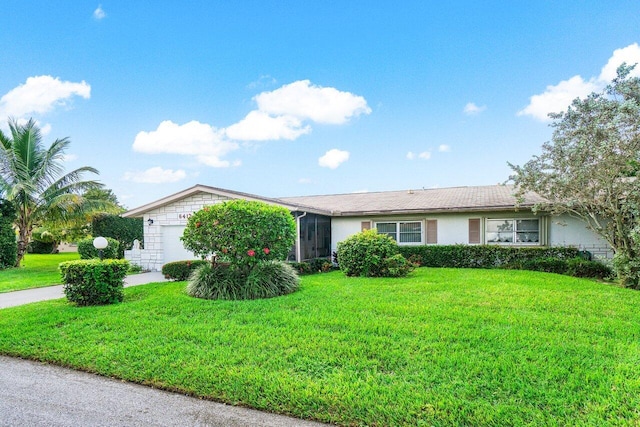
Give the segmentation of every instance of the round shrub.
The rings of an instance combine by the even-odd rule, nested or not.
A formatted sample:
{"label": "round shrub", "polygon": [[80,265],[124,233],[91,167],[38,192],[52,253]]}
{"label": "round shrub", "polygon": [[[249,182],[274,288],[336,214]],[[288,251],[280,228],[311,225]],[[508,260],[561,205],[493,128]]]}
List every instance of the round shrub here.
{"label": "round shrub", "polygon": [[207,299],[237,300],[270,298],[287,294],[296,291],[299,286],[299,279],[294,269],[285,261],[272,260],[259,262],[253,266],[248,276],[241,270],[231,268],[227,265],[214,265],[208,263],[199,267],[192,273],[187,286],[187,292],[190,296]]}
{"label": "round shrub", "polygon": [[392,238],[384,234],[378,234],[376,229],[362,231],[353,235],[338,243],[338,257],[340,269],[348,276],[383,277],[387,277],[391,274],[387,264],[390,263],[394,274],[401,274],[406,275],[409,271],[403,272],[404,268],[398,268],[395,266],[399,261],[398,257],[393,258],[393,261],[386,261],[387,259],[399,254],[398,245]]}
{"label": "round shrub", "polygon": [[[93,246],[93,242],[94,238],[86,238],[78,242],[78,252],[81,259],[87,259],[100,258],[99,251]],[[103,250],[103,259],[117,259],[119,254],[119,247],[120,243],[116,240],[112,238],[107,237],[108,246]]]}
{"label": "round shrub", "polygon": [[295,241],[295,220],[286,208],[255,201],[233,200],[205,207],[191,216],[181,239],[185,248],[202,257],[216,256],[220,260],[231,263],[232,268],[243,268],[248,271],[252,265],[259,261],[274,260],[285,260]]}
{"label": "round shrub", "polygon": [[177,261],[168,263],[163,265],[161,271],[165,278],[172,280],[181,281],[189,279],[194,270],[203,265],[210,263],[205,260],[187,260],[185,261]]}
{"label": "round shrub", "polygon": [[123,301],[123,281],[129,268],[129,262],[125,260],[84,260],[62,262],[59,266],[64,284],[64,292],[68,300],[80,306],[101,305]]}
{"label": "round shrub", "polygon": [[409,273],[415,269],[416,265],[412,262],[406,259],[400,254],[397,254],[384,259],[384,267],[382,275],[385,277],[406,277]]}

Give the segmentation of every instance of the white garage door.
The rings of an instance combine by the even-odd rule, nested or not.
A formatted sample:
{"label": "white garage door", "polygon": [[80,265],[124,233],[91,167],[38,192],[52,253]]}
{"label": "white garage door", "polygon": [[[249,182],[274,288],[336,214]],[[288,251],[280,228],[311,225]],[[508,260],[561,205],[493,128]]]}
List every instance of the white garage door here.
{"label": "white garage door", "polygon": [[185,228],[186,227],[178,225],[179,226],[162,226],[164,257],[163,263],[166,263],[176,261],[199,259],[193,253],[185,249],[180,238],[182,235]]}

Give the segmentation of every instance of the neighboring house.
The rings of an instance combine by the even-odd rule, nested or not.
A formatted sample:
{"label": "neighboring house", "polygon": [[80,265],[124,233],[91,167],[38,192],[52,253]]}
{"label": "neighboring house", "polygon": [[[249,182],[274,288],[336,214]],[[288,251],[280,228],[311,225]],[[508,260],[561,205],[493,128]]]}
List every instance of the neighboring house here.
{"label": "neighboring house", "polygon": [[533,193],[527,193],[517,209],[513,186],[501,185],[312,196],[271,198],[201,185],[196,186],[124,213],[124,217],[144,217],[144,249],[135,248],[124,253],[126,258],[146,269],[159,270],[167,262],[195,258],[182,245],[180,238],[190,215],[205,206],[234,199],[256,200],[285,207],[293,213],[298,230],[297,239],[291,255],[291,259],[300,260],[331,256],[338,243],[347,237],[364,229],[374,228],[394,238],[400,245],[463,244],[494,244],[508,246],[572,246],[592,252],[596,257],[611,257],[610,246],[578,220],[567,216],[553,216],[543,213],[533,214],[532,207],[544,199]]}

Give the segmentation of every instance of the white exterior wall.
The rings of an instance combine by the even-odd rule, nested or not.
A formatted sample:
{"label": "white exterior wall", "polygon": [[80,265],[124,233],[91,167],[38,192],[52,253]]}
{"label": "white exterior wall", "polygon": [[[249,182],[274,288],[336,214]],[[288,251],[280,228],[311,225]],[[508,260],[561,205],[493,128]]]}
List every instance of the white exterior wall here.
{"label": "white exterior wall", "polygon": [[609,259],[613,257],[613,252],[607,242],[602,239],[595,233],[587,228],[586,223],[578,219],[565,215],[550,218],[549,223],[549,244],[552,246],[572,246],[591,252],[595,257]]}
{"label": "white exterior wall", "polygon": [[[175,229],[166,234],[164,227],[173,226],[180,226],[184,228],[190,215],[206,206],[225,201],[230,198],[208,193],[199,193],[150,211],[144,214],[144,249],[125,251],[125,258],[134,264],[140,265],[144,270],[159,271],[165,263],[184,259],[169,259],[165,256],[164,245],[181,245],[181,241],[164,242],[163,235],[175,235]],[[177,256],[189,253],[183,248],[172,248],[171,252]],[[153,219],[153,225],[148,224],[148,219]]]}
{"label": "white exterior wall", "polygon": [[376,222],[393,221],[423,221],[422,233],[422,245],[426,240],[426,228],[424,221],[429,220],[437,220],[437,245],[468,244],[469,232],[468,220],[472,218],[481,218],[481,237],[484,242],[484,219],[539,218],[546,224],[547,229],[546,236],[541,236],[542,242],[546,242],[550,246],[570,246],[589,251],[598,258],[609,258],[613,255],[608,244],[591,231],[586,228],[585,224],[578,220],[567,216],[553,217],[540,217],[528,212],[505,212],[485,213],[457,213],[416,216],[407,215],[376,217],[332,217],[332,251],[337,251],[337,243],[352,235],[361,231],[361,222],[366,221],[371,221],[374,227]]}

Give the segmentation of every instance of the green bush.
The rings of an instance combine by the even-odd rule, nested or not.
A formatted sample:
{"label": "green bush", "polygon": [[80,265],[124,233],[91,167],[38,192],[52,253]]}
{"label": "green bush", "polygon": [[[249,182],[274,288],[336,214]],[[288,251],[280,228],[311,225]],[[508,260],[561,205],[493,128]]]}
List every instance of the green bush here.
{"label": "green bush", "polygon": [[242,294],[241,290],[246,282],[246,276],[243,275],[241,270],[236,269],[232,269],[227,265],[218,265],[214,266],[208,262],[195,269],[190,277],[186,290],[187,294],[193,297],[208,299],[214,299],[235,300],[242,299]]}
{"label": "green bush", "polygon": [[185,248],[202,257],[208,257],[214,254],[222,260],[230,263],[232,268],[242,268],[248,272],[251,266],[259,261],[286,259],[295,241],[295,220],[286,208],[255,201],[233,200],[205,207],[194,213],[189,219],[181,240]]}
{"label": "green bush", "polygon": [[294,269],[287,263],[283,261],[273,260],[257,263],[252,269],[246,280],[246,284],[242,289],[243,299],[269,298],[283,295],[291,293],[298,289],[300,280]]}
{"label": "green bush", "polygon": [[59,267],[64,285],[64,292],[68,300],[80,306],[101,305],[123,301],[123,281],[129,268],[129,262],[125,260],[115,260],[111,259],[102,261],[92,259],[88,260],[70,261],[60,263]]}
{"label": "green bush", "polygon": [[193,271],[205,264],[209,264],[209,262],[205,260],[186,260],[184,261],[177,261],[168,263],[163,265],[161,271],[165,278],[172,280],[179,281],[188,280],[191,275]]}
{"label": "green bush", "polygon": [[295,262],[288,262],[294,269],[300,275],[314,274],[324,272],[328,272],[333,270],[334,266],[329,258],[316,258],[309,261]]}
{"label": "green bush", "polygon": [[567,260],[577,257],[579,252],[577,248],[559,247],[526,247],[522,248],[491,245],[425,245],[421,246],[399,246],[399,252],[411,261],[427,267],[470,268],[495,268],[516,265],[528,260],[543,258],[552,258]]}
{"label": "green bush", "polygon": [[17,255],[17,246],[16,235],[13,226],[14,221],[16,217],[16,211],[14,205],[9,201],[0,198],[0,269],[10,268],[15,266]]}
{"label": "green bush", "polygon": [[54,249],[55,243],[53,242],[45,242],[37,240],[32,240],[29,244],[27,248],[27,253],[38,254],[49,254],[54,253]]}
{"label": "green bush", "polygon": [[120,244],[118,250],[118,258],[124,258],[124,250],[131,248],[135,239],[142,242],[144,238],[143,233],[143,218],[123,218],[118,215],[106,214],[96,215],[92,220],[92,235],[99,236],[110,237],[117,240]]}
{"label": "green bush", "polygon": [[187,292],[190,296],[207,299],[238,300],[268,298],[284,295],[296,291],[299,286],[299,278],[293,267],[284,261],[274,260],[270,261],[261,261],[254,265],[248,275],[244,274],[243,270],[233,269],[226,265],[219,265],[214,266],[210,263],[203,264],[195,270],[191,276],[187,288]]}
{"label": "green bush", "polygon": [[539,271],[551,273],[562,274],[566,274],[568,269],[567,261],[562,259],[546,257],[544,258],[536,258],[528,260],[520,261],[518,269],[524,270]]}
{"label": "green bush", "polygon": [[[392,238],[384,234],[378,234],[376,229],[362,231],[353,235],[338,243],[337,249],[339,262],[339,268],[348,276],[383,277],[390,274],[390,270],[386,260],[398,254],[398,245]],[[388,261],[395,274],[405,269],[396,267],[399,258],[395,257],[392,261]]]}
{"label": "green bush", "polygon": [[[78,242],[78,252],[81,259],[87,259],[100,258],[99,251],[94,247],[93,242],[94,238],[86,238]],[[117,259],[119,255],[119,242],[113,238],[107,237],[108,246],[103,250],[103,259]]]}
{"label": "green bush", "polygon": [[590,278],[605,279],[613,276],[613,271],[611,267],[602,263],[602,262],[586,260],[581,258],[575,258],[567,261],[567,274],[576,277]]}
{"label": "green bush", "polygon": [[415,269],[415,264],[405,258],[401,254],[397,254],[384,259],[383,277],[406,277],[409,273]]}

